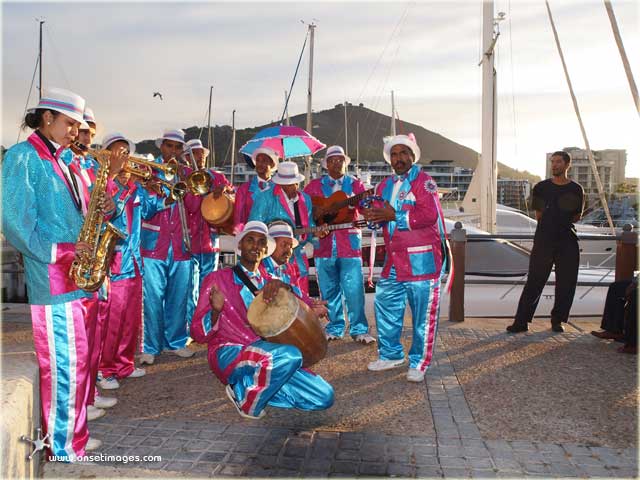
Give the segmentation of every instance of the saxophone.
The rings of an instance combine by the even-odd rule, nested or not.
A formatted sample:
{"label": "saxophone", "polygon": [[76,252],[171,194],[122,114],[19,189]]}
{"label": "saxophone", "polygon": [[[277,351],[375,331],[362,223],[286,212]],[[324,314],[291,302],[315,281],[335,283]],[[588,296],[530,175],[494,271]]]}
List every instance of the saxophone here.
{"label": "saxophone", "polygon": [[[100,206],[100,202],[106,191],[110,166],[109,151],[91,151],[99,166],[86,214],[77,242],[87,242],[92,248],[92,253],[73,260],[69,273],[78,288],[92,292],[96,291],[100,288],[104,281],[113,256],[116,242],[118,238],[124,239],[126,235],[110,223],[104,220],[104,215]],[[75,144],[85,152],[87,148],[81,145]]]}

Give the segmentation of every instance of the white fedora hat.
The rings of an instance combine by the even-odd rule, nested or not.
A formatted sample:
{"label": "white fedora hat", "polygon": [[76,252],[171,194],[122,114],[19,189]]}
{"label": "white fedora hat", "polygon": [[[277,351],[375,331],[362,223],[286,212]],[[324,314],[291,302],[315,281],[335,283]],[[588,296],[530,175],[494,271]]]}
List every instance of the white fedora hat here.
{"label": "white fedora hat", "polygon": [[184,144],[185,142],[184,137],[185,135],[183,130],[179,129],[164,130],[163,136],[155,140],[155,145],[159,148],[164,140],[169,140],[178,142]]}
{"label": "white fedora hat", "polygon": [[109,146],[118,141],[123,141],[128,143],[129,147],[129,153],[132,154],[135,152],[135,143],[127,138],[122,134],[118,132],[114,132],[106,135],[105,136],[102,141],[102,148],[107,149]]}
{"label": "white fedora hat", "polygon": [[338,145],[335,145],[330,147],[326,150],[324,158],[321,161],[321,166],[326,169],[327,167],[327,159],[334,156],[340,156],[344,157],[345,161],[345,167],[348,167],[351,161],[350,157],[346,155],[342,147]]}
{"label": "white fedora hat", "polygon": [[404,145],[410,148],[414,155],[414,159],[413,164],[419,161],[421,154],[420,148],[417,144],[415,137],[413,133],[409,133],[408,135],[398,135],[390,137],[385,137],[384,142],[383,154],[386,162],[390,164],[390,152],[393,146],[398,145]]}
{"label": "white fedora hat", "polygon": [[280,185],[287,185],[296,184],[305,180],[305,176],[299,173],[298,166],[295,162],[288,161],[279,163],[276,174],[272,178],[273,183]]}
{"label": "white fedora hat", "polygon": [[187,154],[194,150],[199,149],[201,149],[205,151],[205,156],[209,156],[210,150],[204,147],[200,139],[193,139],[186,142],[184,147],[184,151],[182,155],[183,157]]}
{"label": "white fedora hat", "polygon": [[83,121],[82,121],[80,126],[80,130],[88,130],[92,127],[88,124],[92,122],[95,127],[97,123],[94,114],[91,108],[85,106],[85,109],[83,115]]}
{"label": "white fedora hat", "polygon": [[294,237],[292,228],[287,222],[283,221],[275,221],[270,224],[268,230],[270,236],[275,239],[278,238],[289,238],[293,240],[293,248],[297,247],[299,243],[297,239]]}
{"label": "white fedora hat", "polygon": [[271,237],[268,230],[267,226],[262,222],[258,221],[248,221],[244,226],[243,230],[235,236],[236,241],[235,246],[235,250],[237,254],[240,254],[239,245],[241,241],[248,233],[252,232],[256,232],[264,235],[267,239],[267,252],[266,256],[270,256],[275,249],[275,241]]}
{"label": "white fedora hat", "polygon": [[270,148],[266,147],[258,147],[251,155],[251,159],[255,169],[256,159],[259,154],[264,154],[270,157],[274,163],[274,167],[278,167],[279,161],[279,157],[278,153],[274,150]]}
{"label": "white fedora hat", "polygon": [[85,108],[85,99],[70,91],[58,88],[44,89],[43,95],[36,106],[27,110],[27,113],[33,113],[38,109],[50,110],[62,113],[78,122],[82,122]]}

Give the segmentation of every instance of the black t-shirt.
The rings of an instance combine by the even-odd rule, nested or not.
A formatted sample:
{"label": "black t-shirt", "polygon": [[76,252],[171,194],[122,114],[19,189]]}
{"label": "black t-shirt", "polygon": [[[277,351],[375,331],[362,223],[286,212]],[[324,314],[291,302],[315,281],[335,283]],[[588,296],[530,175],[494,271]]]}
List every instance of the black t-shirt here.
{"label": "black t-shirt", "polygon": [[580,184],[572,181],[564,185],[558,185],[547,179],[536,184],[532,193],[532,204],[534,209],[543,212],[537,227],[535,237],[551,240],[577,239],[575,228],[573,224],[573,216],[581,214],[584,206],[584,191]]}

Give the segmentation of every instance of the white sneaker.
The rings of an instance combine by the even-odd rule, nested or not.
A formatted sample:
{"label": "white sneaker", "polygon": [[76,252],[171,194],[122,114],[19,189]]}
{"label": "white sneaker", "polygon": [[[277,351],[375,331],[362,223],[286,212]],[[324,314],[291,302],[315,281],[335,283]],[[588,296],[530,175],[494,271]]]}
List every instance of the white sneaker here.
{"label": "white sneaker", "polygon": [[96,420],[96,419],[100,418],[106,414],[106,411],[93,405],[88,405],[87,408],[87,420],[90,421]]}
{"label": "white sneaker", "polygon": [[116,377],[115,376],[111,376],[98,381],[97,383],[99,387],[105,390],[113,390],[118,389],[120,385]]}
{"label": "white sneaker", "polygon": [[376,339],[368,333],[364,333],[366,334],[362,334],[356,335],[352,337],[355,342],[361,343],[366,345],[371,344],[376,342]]}
{"label": "white sneaker", "polygon": [[260,419],[265,416],[266,413],[263,409],[258,416],[249,415],[242,410],[238,404],[236,399],[235,394],[231,385],[227,385],[225,389],[227,395],[234,405],[238,413],[244,418],[255,420]]}
{"label": "white sneaker", "polygon": [[89,438],[86,445],[85,446],[85,451],[92,451],[97,449],[101,447],[102,443],[100,440],[89,437]]}
{"label": "white sneaker", "polygon": [[142,377],[146,375],[146,373],[145,369],[141,368],[135,368],[132,372],[127,378],[138,378]]}
{"label": "white sneaker", "polygon": [[195,353],[195,352],[185,347],[181,349],[173,350],[170,352],[182,358],[188,358],[192,357]]}
{"label": "white sneaker", "polygon": [[380,371],[387,370],[399,367],[405,363],[405,359],[393,360],[388,360],[378,359],[368,364],[368,370],[373,371]]}
{"label": "white sneaker", "polygon": [[151,365],[153,364],[155,360],[155,356],[152,354],[146,353],[142,353],[139,357],[139,362],[141,365],[146,364]]}
{"label": "white sneaker", "polygon": [[327,341],[331,341],[340,340],[342,337],[325,332],[325,334]]}
{"label": "white sneaker", "polygon": [[425,372],[418,369],[413,368],[409,368],[408,372],[407,373],[407,380],[411,382],[421,382],[423,381],[425,376]]}
{"label": "white sneaker", "polygon": [[99,409],[106,409],[111,408],[117,404],[118,402],[117,398],[113,397],[95,396],[94,400],[94,404],[93,406]]}

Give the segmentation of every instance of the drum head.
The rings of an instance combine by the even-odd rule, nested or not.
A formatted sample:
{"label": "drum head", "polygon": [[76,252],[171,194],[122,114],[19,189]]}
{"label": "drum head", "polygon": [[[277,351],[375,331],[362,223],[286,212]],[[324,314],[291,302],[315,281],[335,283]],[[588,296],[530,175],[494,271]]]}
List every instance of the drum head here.
{"label": "drum head", "polygon": [[201,205],[201,213],[204,219],[209,223],[215,226],[222,225],[232,217],[234,205],[233,200],[223,193],[219,198],[215,199],[211,193],[203,198]]}
{"label": "drum head", "polygon": [[257,295],[250,305],[247,313],[248,321],[256,333],[262,337],[272,337],[277,335],[287,329],[296,318],[299,305],[297,298],[288,290],[284,288],[280,288],[274,300],[268,304],[263,301],[262,291]]}

